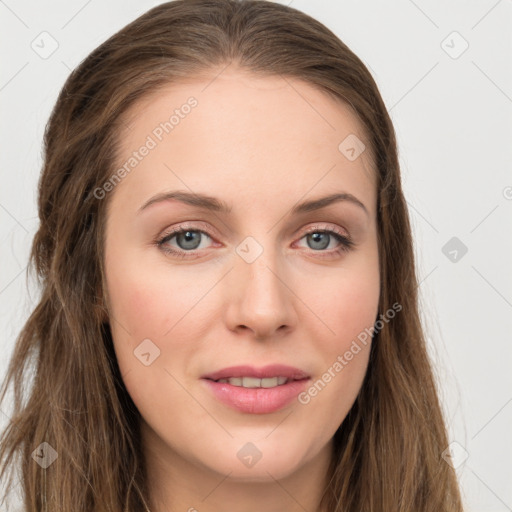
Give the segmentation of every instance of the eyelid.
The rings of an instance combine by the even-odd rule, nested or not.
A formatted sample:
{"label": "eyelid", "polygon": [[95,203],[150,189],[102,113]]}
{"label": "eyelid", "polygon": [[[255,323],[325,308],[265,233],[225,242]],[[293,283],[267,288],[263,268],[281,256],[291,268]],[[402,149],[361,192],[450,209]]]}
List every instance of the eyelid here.
{"label": "eyelid", "polygon": [[321,231],[333,231],[342,236],[348,239],[351,239],[350,235],[347,230],[341,230],[338,226],[331,224],[325,225],[315,224],[307,228],[307,230],[303,232],[303,236],[312,232]]}
{"label": "eyelid", "polygon": [[168,228],[161,233],[157,238],[157,240],[161,240],[171,235],[179,233],[187,230],[200,232],[207,235],[211,238],[218,235],[214,235],[210,232],[214,231],[209,225],[208,223],[201,221],[185,221],[185,222],[173,227]]}

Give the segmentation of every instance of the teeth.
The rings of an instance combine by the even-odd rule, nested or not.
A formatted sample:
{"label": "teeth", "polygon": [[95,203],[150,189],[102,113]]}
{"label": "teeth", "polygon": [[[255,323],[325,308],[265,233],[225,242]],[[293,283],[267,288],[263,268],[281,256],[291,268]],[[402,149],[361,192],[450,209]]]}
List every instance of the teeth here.
{"label": "teeth", "polygon": [[228,383],[233,386],[249,388],[270,388],[282,385],[286,383],[288,379],[286,377],[282,377],[264,378],[262,379],[250,377],[235,377],[227,379],[220,379],[216,382],[223,383]]}
{"label": "teeth", "polygon": [[[242,380],[241,386],[247,388],[257,388],[262,387],[261,384],[262,380],[257,378],[249,377],[244,377],[240,380]],[[241,379],[236,379],[237,381]]]}

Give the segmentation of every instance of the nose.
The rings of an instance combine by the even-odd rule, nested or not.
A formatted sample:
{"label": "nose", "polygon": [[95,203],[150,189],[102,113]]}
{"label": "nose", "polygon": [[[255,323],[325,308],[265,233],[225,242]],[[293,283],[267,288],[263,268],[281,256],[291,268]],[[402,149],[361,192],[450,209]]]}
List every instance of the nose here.
{"label": "nose", "polygon": [[291,283],[282,263],[278,261],[270,250],[265,250],[253,263],[248,263],[237,256],[234,269],[229,273],[229,278],[226,284],[228,305],[226,310],[225,319],[230,330],[235,331],[251,330],[254,339],[261,341],[281,335],[294,329],[298,318],[296,313],[295,304],[296,297],[293,292]]}

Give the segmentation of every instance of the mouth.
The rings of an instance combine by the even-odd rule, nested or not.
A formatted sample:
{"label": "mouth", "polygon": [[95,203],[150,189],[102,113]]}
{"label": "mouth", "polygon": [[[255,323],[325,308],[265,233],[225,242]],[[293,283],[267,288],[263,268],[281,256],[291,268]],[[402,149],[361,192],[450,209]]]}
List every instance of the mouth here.
{"label": "mouth", "polygon": [[205,375],[201,379],[215,398],[225,405],[244,413],[257,414],[268,414],[279,410],[290,404],[293,400],[306,386],[311,377],[303,371],[292,367],[281,365],[271,365],[259,369],[248,366],[231,367]]}
{"label": "mouth", "polygon": [[[245,379],[249,387],[262,387],[260,386],[251,385],[251,383],[255,384],[259,380],[268,382],[268,379],[277,379],[282,384],[284,384],[283,378],[290,380],[301,380],[310,376],[304,371],[295,367],[279,364],[272,364],[259,368],[248,365],[241,365],[224,368],[202,376],[202,378],[217,381],[224,379],[242,379],[242,384]],[[238,384],[233,383],[233,385],[242,385]],[[278,385],[273,383],[271,385]]]}
{"label": "mouth", "polygon": [[214,381],[220,383],[227,383],[233,386],[246,388],[250,389],[259,388],[272,388],[283,385],[295,379],[289,379],[283,376],[264,378],[261,379],[253,377],[243,376],[245,377],[235,377],[219,379]]}

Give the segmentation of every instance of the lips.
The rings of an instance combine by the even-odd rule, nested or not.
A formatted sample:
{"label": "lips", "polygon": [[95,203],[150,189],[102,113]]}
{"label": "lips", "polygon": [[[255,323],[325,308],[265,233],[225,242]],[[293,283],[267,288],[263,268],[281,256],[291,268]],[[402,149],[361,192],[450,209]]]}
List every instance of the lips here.
{"label": "lips", "polygon": [[[306,388],[310,379],[309,375],[300,369],[284,365],[276,364],[257,369],[251,366],[239,366],[227,368],[204,375],[201,379],[211,394],[218,400],[231,408],[243,413],[258,414],[266,414],[278,411],[292,402],[300,392]],[[276,384],[271,386],[265,384]],[[244,384],[249,384],[248,388]]]}
{"label": "lips", "polygon": [[300,380],[309,378],[309,375],[305,372],[297,368],[285,365],[277,364],[273,364],[261,368],[257,368],[247,365],[235,366],[222,369],[202,376],[201,378],[217,381],[221,379],[238,378],[248,377],[252,378],[261,379],[279,377],[284,377],[288,380]]}

